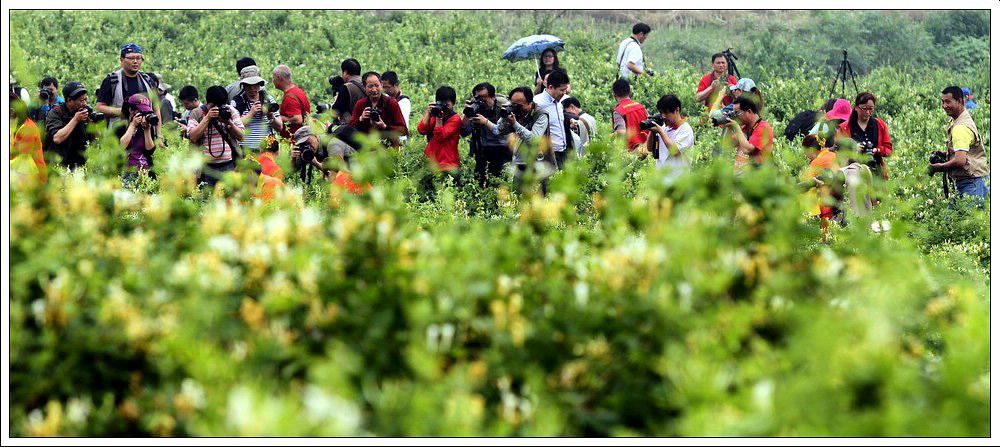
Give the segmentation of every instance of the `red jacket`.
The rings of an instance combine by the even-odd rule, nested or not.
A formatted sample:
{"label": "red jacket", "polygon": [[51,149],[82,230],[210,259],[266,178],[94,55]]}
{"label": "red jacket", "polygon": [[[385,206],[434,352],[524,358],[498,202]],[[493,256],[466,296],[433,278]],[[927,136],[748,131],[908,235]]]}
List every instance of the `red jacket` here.
{"label": "red jacket", "polygon": [[[891,155],[893,147],[887,127],[886,123],[879,118],[874,117],[870,118],[875,121],[878,127],[879,140],[875,149],[881,157],[887,157]],[[842,122],[838,129],[838,137],[841,136],[852,138],[850,130],[850,120]],[[887,169],[883,161],[883,179],[889,179]]]}
{"label": "red jacket", "polygon": [[419,134],[428,136],[428,142],[424,153],[435,165],[436,169],[443,171],[458,169],[460,162],[458,147],[461,128],[461,116],[454,114],[447,118],[441,129],[435,128],[437,117],[430,117],[426,125],[422,119],[417,128]]}
{"label": "red jacket", "polygon": [[[380,111],[382,120],[387,126],[386,131],[395,131],[401,136],[407,136],[408,132],[403,115],[397,101],[384,93],[376,109]],[[350,123],[354,127],[359,131],[363,133],[368,133],[376,127],[368,120],[361,120],[361,116],[365,108],[369,107],[370,99],[366,96],[355,103]]]}
{"label": "red jacket", "polygon": [[621,115],[625,121],[626,129],[626,135],[629,136],[627,143],[628,149],[631,151],[646,142],[648,135],[648,131],[640,130],[640,122],[648,118],[646,110],[642,104],[630,99],[626,99],[621,101],[615,108],[614,111]]}

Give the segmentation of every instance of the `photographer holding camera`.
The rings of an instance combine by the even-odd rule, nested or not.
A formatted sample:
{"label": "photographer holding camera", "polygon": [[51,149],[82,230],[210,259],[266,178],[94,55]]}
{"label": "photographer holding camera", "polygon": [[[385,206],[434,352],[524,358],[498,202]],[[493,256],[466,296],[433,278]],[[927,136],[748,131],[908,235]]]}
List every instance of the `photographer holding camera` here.
{"label": "photographer holding camera", "polygon": [[475,160],[475,177],[482,187],[486,187],[488,179],[487,173],[491,176],[498,177],[502,175],[504,165],[511,160],[511,153],[505,139],[494,133],[491,129],[499,117],[501,105],[497,99],[495,87],[487,81],[476,85],[472,91],[473,99],[467,102],[463,111],[461,137],[470,136],[470,154]]}
{"label": "photographer holding camera", "polygon": [[612,92],[617,104],[613,111],[613,130],[616,135],[623,135],[627,137],[626,147],[631,152],[640,147],[648,139],[648,131],[640,128],[640,123],[649,117],[643,104],[630,99],[631,89],[628,79],[618,79],[613,83]]}
{"label": "photographer holding camera", "polygon": [[208,157],[207,164],[199,178],[199,182],[206,183],[209,188],[213,188],[223,173],[235,170],[236,166],[235,159],[241,156],[239,143],[244,137],[244,126],[235,108],[229,105],[228,94],[223,86],[210,86],[206,92],[206,104],[191,111],[187,124],[188,128],[189,141],[201,147],[204,154]]}
{"label": "photographer holding camera", "polygon": [[683,154],[694,145],[694,133],[686,118],[681,115],[681,101],[674,95],[663,95],[656,104],[659,115],[640,123],[640,128],[648,128],[650,132],[646,144],[647,150],[652,154],[658,168],[666,172],[666,178],[673,179],[690,169],[690,161]]}
{"label": "photographer holding camera", "polygon": [[270,97],[266,95],[263,89],[267,82],[260,76],[259,68],[255,66],[247,66],[241,71],[240,91],[230,104],[239,112],[246,131],[246,136],[241,143],[243,148],[259,154],[261,142],[267,137],[276,131],[281,132],[281,123],[278,104]]}
{"label": "photographer holding camera", "polygon": [[730,91],[729,87],[737,84],[737,79],[733,76],[728,75],[728,61],[724,53],[715,53],[711,57],[713,71],[703,76],[698,85],[695,100],[705,104],[707,113],[732,103],[734,99],[729,96]]}
{"label": "photographer holding camera", "polygon": [[[140,71],[144,58],[143,48],[136,44],[127,44],[122,46],[120,53],[120,61],[121,69],[106,76],[98,89],[96,110],[108,115],[107,123],[109,128],[122,119],[122,104],[135,93],[144,93],[150,98],[156,97],[157,79],[150,74]],[[153,109],[161,121],[157,125],[157,135],[160,135],[160,128],[163,118],[160,114],[159,106]],[[157,143],[162,144],[161,138]]]}
{"label": "photographer holding camera", "polygon": [[303,90],[293,84],[291,69],[286,65],[279,65],[272,72],[272,84],[284,93],[280,108],[280,118],[282,123],[281,134],[282,138],[291,139],[293,133],[303,126],[308,125],[310,109],[309,99]]}
{"label": "photographer holding camera", "polygon": [[359,62],[353,58],[342,60],[341,67],[342,72],[340,76],[343,81],[338,87],[335,100],[332,106],[341,124],[349,124],[352,120],[354,107],[360,99],[365,98],[365,88],[364,83],[361,77],[361,66]]}
{"label": "photographer holding camera", "polygon": [[122,106],[122,112],[126,117],[128,126],[118,126],[115,131],[123,148],[127,150],[127,172],[123,176],[123,186],[127,188],[138,178],[138,171],[146,171],[151,177],[155,177],[151,171],[153,161],[155,125],[158,119],[153,111],[150,100],[143,94],[138,93],[131,96]]}
{"label": "photographer holding camera", "polygon": [[[529,167],[527,160],[532,158],[530,153],[526,154],[526,150],[536,148],[535,144],[541,144],[542,146],[535,157],[535,164],[541,162],[549,165],[548,171],[555,171],[556,161],[554,154],[543,139],[550,134],[549,115],[535,105],[533,92],[530,88],[523,86],[512,89],[509,95],[510,102],[499,111],[500,117],[496,124],[489,123],[488,126],[494,135],[508,136],[512,133],[517,136],[517,143],[513,145],[514,183],[515,192],[521,193],[522,179]],[[542,183],[542,193],[547,195],[547,177],[552,174],[550,172]],[[529,143],[523,150],[524,143]]]}
{"label": "photographer holding camera", "polygon": [[312,182],[312,177],[311,168],[315,168],[323,172],[325,171],[322,163],[328,156],[325,149],[321,147],[317,136],[314,134],[309,126],[303,126],[295,132],[294,137],[295,146],[291,149],[291,157],[296,168],[304,182]]}
{"label": "photographer holding camera", "polygon": [[449,86],[441,86],[435,93],[436,102],[428,104],[427,111],[419,123],[417,129],[419,134],[427,136],[428,142],[424,153],[437,171],[443,172],[454,178],[457,184],[459,180],[459,174],[460,158],[458,152],[458,146],[461,130],[461,119],[453,110],[457,95],[454,89]]}
{"label": "photographer holding camera", "polygon": [[366,72],[362,78],[364,84],[366,96],[354,105],[350,125],[362,133],[379,132],[383,141],[383,145],[395,147],[400,147],[398,136],[408,136],[408,129],[398,104],[396,100],[383,93],[381,76],[376,72]]}
{"label": "photographer holding camera", "polygon": [[79,82],[69,82],[63,88],[62,92],[67,101],[52,108],[46,116],[45,124],[46,134],[44,147],[46,152],[54,152],[61,156],[60,165],[71,169],[86,164],[86,158],[84,154],[88,143],[100,133],[99,128],[88,131],[87,127],[91,122],[100,121],[106,117],[103,113],[97,112],[87,105],[88,99],[88,93],[85,87]]}
{"label": "photographer holding camera", "polygon": [[872,156],[872,160],[866,164],[875,172],[881,173],[883,180],[888,180],[888,176],[884,158],[891,155],[893,147],[886,123],[881,119],[873,116],[876,102],[876,98],[871,92],[861,92],[856,97],[853,108],[847,121],[840,124],[838,128],[838,134],[849,137],[858,143],[859,151],[863,154]]}
{"label": "photographer holding camera", "polygon": [[233,100],[242,90],[243,69],[250,66],[256,66],[255,60],[249,57],[240,58],[236,63],[236,71],[239,78],[226,86],[227,94],[230,100]]}
{"label": "photographer holding camera", "polygon": [[985,184],[989,179],[989,170],[982,138],[976,125],[965,106],[965,95],[961,88],[956,86],[949,86],[942,91],[941,102],[942,108],[951,119],[946,127],[946,152],[933,152],[929,165],[929,173],[943,172],[953,179],[958,196],[967,195],[982,198],[989,197],[989,187]]}
{"label": "photographer holding camera", "polygon": [[29,109],[29,117],[36,122],[43,122],[49,111],[55,106],[64,102],[64,98],[58,94],[58,83],[56,79],[52,77],[47,77],[38,83],[39,88],[38,95],[38,104]]}
{"label": "photographer holding camera", "polygon": [[734,166],[737,173],[742,173],[748,164],[758,168],[766,161],[770,159],[773,143],[773,130],[769,124],[760,117],[756,102],[745,96],[740,96],[733,104],[732,118],[728,117],[725,124],[733,134],[730,138],[736,149]]}

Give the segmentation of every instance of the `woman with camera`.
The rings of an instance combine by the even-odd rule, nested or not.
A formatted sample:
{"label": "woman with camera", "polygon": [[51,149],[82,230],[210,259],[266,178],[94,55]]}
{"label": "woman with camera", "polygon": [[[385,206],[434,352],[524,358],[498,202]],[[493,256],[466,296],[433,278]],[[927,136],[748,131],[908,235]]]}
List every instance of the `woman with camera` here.
{"label": "woman with camera", "polygon": [[150,177],[155,177],[150,170],[153,164],[152,154],[155,150],[155,129],[158,119],[153,110],[149,99],[144,94],[135,93],[122,105],[122,116],[127,117],[127,126],[120,126],[116,127],[116,133],[123,148],[128,152],[127,161],[127,171],[123,176],[123,186],[127,188],[137,180],[139,171],[146,171]]}
{"label": "woman with camera", "polygon": [[892,152],[892,144],[886,123],[882,120],[873,116],[876,102],[876,98],[871,92],[861,92],[856,96],[853,109],[848,120],[840,124],[838,135],[850,137],[859,144],[859,152],[871,156],[872,160],[867,164],[876,172],[880,172],[883,180],[888,180],[888,176],[884,161],[884,157],[890,156]]}
{"label": "woman with camera", "polygon": [[458,182],[460,160],[458,149],[461,127],[461,117],[456,114],[453,109],[457,96],[455,90],[449,86],[442,86],[436,91],[435,98],[436,102],[428,104],[427,111],[418,125],[418,133],[427,136],[428,142],[424,153],[437,171],[444,172],[453,177]]}
{"label": "woman with camera", "polygon": [[282,127],[277,103],[269,97],[264,97],[262,88],[266,85],[266,81],[259,75],[259,71],[256,66],[247,66],[241,72],[242,78],[240,82],[241,91],[235,96],[230,104],[240,113],[242,121],[245,127],[245,137],[240,144],[244,149],[248,149],[256,153],[260,153],[262,140],[276,132],[280,132]]}

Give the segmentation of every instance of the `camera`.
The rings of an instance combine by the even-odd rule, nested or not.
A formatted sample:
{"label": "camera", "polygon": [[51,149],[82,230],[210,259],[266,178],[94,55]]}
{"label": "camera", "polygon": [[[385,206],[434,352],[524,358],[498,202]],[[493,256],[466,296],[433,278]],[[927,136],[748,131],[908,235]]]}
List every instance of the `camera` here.
{"label": "camera", "polygon": [[339,90],[339,88],[346,83],[340,75],[333,75],[329,77],[328,81],[335,96]]}
{"label": "camera", "polygon": [[466,106],[463,110],[463,114],[467,117],[472,117],[477,114],[481,114],[483,110],[487,108],[485,101],[479,98],[475,98],[468,102]]}
{"label": "camera", "polygon": [[370,108],[369,119],[370,122],[375,123],[381,121],[380,113],[379,113],[377,109],[373,108]]}
{"label": "camera", "polygon": [[436,117],[442,117],[448,109],[447,104],[442,102],[437,102],[431,107],[430,115]]}
{"label": "camera", "polygon": [[858,148],[860,153],[866,155],[870,155],[868,156],[874,155],[874,144],[869,141],[865,140],[865,141],[859,143]]}
{"label": "camera", "polygon": [[[929,160],[929,164],[938,164],[945,163],[949,160],[947,154],[941,151],[935,151],[930,154]],[[933,176],[936,172],[928,165],[928,175]]]}
{"label": "camera", "polygon": [[333,108],[333,104],[316,104],[316,111],[321,114]]}
{"label": "camera", "polygon": [[308,142],[300,144],[296,147],[300,152],[300,157],[302,161],[306,163],[310,163],[316,156],[316,152]]}
{"label": "camera", "polygon": [[274,101],[269,99],[267,102],[261,102],[261,114],[266,114],[268,115],[279,112],[279,105]]}
{"label": "camera", "polygon": [[711,120],[714,126],[719,126],[725,124],[730,120],[736,119],[736,115],[732,106],[733,105],[729,105],[722,108],[723,109],[716,110],[710,113]]}
{"label": "camera", "polygon": [[653,128],[655,123],[656,125],[663,126],[664,122],[662,115],[655,115],[648,119],[640,121],[639,128],[640,126],[640,130],[648,130]]}
{"label": "camera", "polygon": [[155,126],[159,124],[159,117],[153,112],[148,112],[146,113],[142,113],[140,114],[147,123],[151,126]]}
{"label": "camera", "polygon": [[182,122],[183,120],[183,116],[182,114],[175,111],[173,111],[172,114],[173,120],[178,122]]}
{"label": "camera", "polygon": [[88,119],[93,122],[97,122],[105,120],[105,114],[101,112],[96,111],[89,106],[84,106],[81,110],[86,110],[88,114]]}
{"label": "camera", "polygon": [[500,117],[505,118],[511,115],[517,115],[520,111],[520,105],[516,103],[511,102],[503,106],[499,109],[499,113]]}
{"label": "camera", "polygon": [[217,119],[222,122],[226,122],[232,120],[232,113],[229,107],[223,106],[217,106],[218,111],[218,115]]}
{"label": "camera", "polygon": [[38,96],[41,101],[46,102],[50,101],[52,98],[52,94],[50,90],[46,88],[43,88],[39,90]]}

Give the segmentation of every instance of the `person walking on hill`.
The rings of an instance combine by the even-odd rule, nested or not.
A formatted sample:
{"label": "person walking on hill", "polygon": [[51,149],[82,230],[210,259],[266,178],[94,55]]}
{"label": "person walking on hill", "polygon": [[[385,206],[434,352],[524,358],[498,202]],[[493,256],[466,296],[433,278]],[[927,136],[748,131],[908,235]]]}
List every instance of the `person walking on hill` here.
{"label": "person walking on hill", "polygon": [[644,70],[644,60],[641,46],[648,36],[651,31],[650,26],[644,23],[636,23],[632,29],[632,35],[622,41],[619,45],[616,58],[620,78],[627,78],[634,75],[645,74],[653,75]]}

